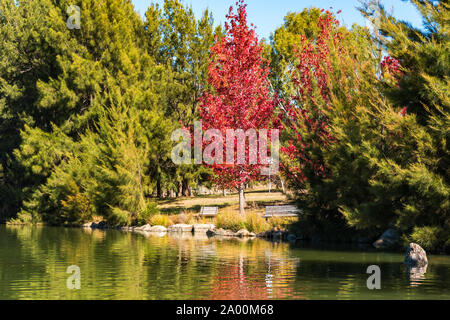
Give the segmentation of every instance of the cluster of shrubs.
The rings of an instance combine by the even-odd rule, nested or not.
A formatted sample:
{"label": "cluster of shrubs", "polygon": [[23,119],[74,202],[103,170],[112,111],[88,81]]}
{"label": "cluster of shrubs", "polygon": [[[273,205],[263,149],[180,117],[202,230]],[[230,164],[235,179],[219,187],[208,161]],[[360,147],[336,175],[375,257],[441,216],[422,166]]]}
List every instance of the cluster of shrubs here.
{"label": "cluster of shrubs", "polygon": [[183,214],[175,215],[157,214],[152,216],[147,222],[151,225],[158,225],[167,227],[171,225],[180,224],[191,224],[200,223],[195,218],[193,214],[191,213],[181,213]]}

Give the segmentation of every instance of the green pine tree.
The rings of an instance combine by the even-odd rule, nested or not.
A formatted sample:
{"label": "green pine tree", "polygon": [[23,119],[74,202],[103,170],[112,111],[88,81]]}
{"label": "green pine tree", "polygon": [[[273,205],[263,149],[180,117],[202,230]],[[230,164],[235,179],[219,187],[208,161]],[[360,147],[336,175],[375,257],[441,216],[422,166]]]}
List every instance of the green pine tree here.
{"label": "green pine tree", "polygon": [[[165,0],[163,10],[156,4],[152,4],[146,12],[146,21],[145,26],[147,43],[152,54],[159,65],[165,66],[165,73],[161,76],[163,85],[161,92],[161,106],[165,111],[167,117],[177,123],[181,123],[185,127],[192,128],[195,121],[199,119],[198,108],[199,97],[208,84],[207,80],[209,59],[210,59],[209,49],[214,43],[217,37],[223,36],[220,26],[214,29],[212,15],[207,9],[198,21],[195,17],[192,8],[185,6],[178,0]],[[163,189],[176,189],[179,195],[188,196],[192,195],[191,189],[201,182],[203,176],[210,174],[201,166],[188,165],[176,166],[169,160],[160,162],[153,175],[158,181],[157,195],[162,197]]]}

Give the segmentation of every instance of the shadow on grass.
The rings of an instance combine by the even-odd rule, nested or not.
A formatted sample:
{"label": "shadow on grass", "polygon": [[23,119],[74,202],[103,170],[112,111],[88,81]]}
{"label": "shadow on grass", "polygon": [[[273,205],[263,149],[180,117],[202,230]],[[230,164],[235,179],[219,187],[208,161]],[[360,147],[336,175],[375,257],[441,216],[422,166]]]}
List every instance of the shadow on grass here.
{"label": "shadow on grass", "polygon": [[272,201],[259,200],[257,201],[249,201],[247,202],[247,206],[250,208],[259,209],[263,209],[267,206],[272,206],[291,205],[296,205],[296,203],[294,202],[284,201],[280,200]]}
{"label": "shadow on grass", "polygon": [[[268,191],[268,189],[262,189],[260,190],[253,190],[245,191],[246,194],[257,194],[264,193],[271,194]],[[272,188],[271,191],[273,193],[282,193],[282,190],[280,189]]]}
{"label": "shadow on grass", "polygon": [[160,205],[170,204],[175,201],[177,201],[181,202],[186,200],[199,199],[207,199],[222,198],[226,198],[227,196],[234,195],[235,194],[226,194],[228,195],[225,197],[224,197],[221,195],[215,194],[211,194],[213,195],[198,195],[191,197],[178,197],[161,199],[157,199],[157,203]]}

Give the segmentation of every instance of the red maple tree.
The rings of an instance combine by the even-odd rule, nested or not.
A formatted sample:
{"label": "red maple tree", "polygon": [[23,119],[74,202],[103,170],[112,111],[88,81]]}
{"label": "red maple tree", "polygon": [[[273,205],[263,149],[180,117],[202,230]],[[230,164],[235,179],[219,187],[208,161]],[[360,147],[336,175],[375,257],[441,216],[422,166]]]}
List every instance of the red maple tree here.
{"label": "red maple tree", "polygon": [[[301,36],[301,43],[296,53],[299,61],[291,76],[297,92],[289,101],[282,101],[283,106],[280,110],[280,120],[283,124],[283,129],[288,140],[286,145],[280,149],[286,156],[282,164],[284,170],[301,189],[305,182],[312,177],[326,178],[329,174],[328,169],[325,165],[322,152],[327,146],[337,141],[331,133],[329,116],[331,112],[336,112],[332,102],[332,96],[341,95],[342,100],[351,105],[363,89],[363,76],[350,67],[358,63],[354,53],[357,48],[350,44],[351,34],[340,28],[340,24],[331,11],[322,10],[323,14],[319,17],[317,26],[319,30],[316,38],[308,38],[304,35]],[[382,76],[384,80],[398,82],[403,73],[399,61],[387,55],[381,63]],[[407,111],[406,107],[399,112],[405,117]],[[348,78],[352,80],[351,86],[348,85]]]}
{"label": "red maple tree", "polygon": [[[245,132],[249,129],[269,129],[273,117],[275,102],[269,91],[269,87],[267,62],[262,57],[263,48],[257,37],[252,23],[250,28],[247,24],[246,4],[241,0],[235,3],[238,8],[236,13],[230,8],[225,25],[226,34],[211,49],[212,60],[209,65],[209,82],[213,88],[212,92],[206,91],[200,99],[200,113],[203,125],[203,130],[218,129],[225,138],[227,129],[241,129]],[[240,213],[244,213],[245,200],[244,195],[244,185],[251,180],[257,180],[261,178],[260,171],[263,164],[258,156],[258,164],[249,164],[249,148],[247,142],[245,152],[246,164],[220,164],[214,163],[212,167],[215,174],[215,182],[224,188],[236,187],[239,191],[240,199]],[[223,142],[224,152],[226,148],[226,141]],[[233,144],[237,145],[236,139]]]}
{"label": "red maple tree", "polygon": [[[321,159],[310,157],[310,150],[320,145],[326,145],[334,140],[329,131],[326,110],[332,110],[330,91],[329,75],[333,68],[331,60],[332,59],[331,48],[340,55],[345,51],[342,42],[343,34],[338,30],[339,22],[330,11],[326,11],[318,20],[319,31],[316,39],[309,39],[305,35],[301,35],[301,46],[296,49],[299,63],[292,75],[292,80],[297,89],[297,94],[291,98],[291,101],[282,101],[283,106],[280,117],[284,130],[288,131],[291,138],[286,147],[282,147],[281,151],[287,155],[287,160],[282,165],[287,173],[300,183],[306,180],[304,169],[312,171],[319,176],[324,176],[326,169]],[[290,164],[289,159],[294,160]]]}

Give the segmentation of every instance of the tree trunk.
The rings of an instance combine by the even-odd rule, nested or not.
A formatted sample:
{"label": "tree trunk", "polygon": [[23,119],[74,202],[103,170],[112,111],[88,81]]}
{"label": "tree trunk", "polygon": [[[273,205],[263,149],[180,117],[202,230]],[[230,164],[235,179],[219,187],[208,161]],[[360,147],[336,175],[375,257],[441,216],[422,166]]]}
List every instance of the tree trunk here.
{"label": "tree trunk", "polygon": [[282,189],[282,193],[285,194],[286,194],[286,191],[284,182],[282,178],[280,176],[280,180]]}
{"label": "tree trunk", "polygon": [[240,184],[238,189],[239,191],[239,207],[240,213],[241,215],[245,215],[245,202],[244,185],[242,184]]}
{"label": "tree trunk", "polygon": [[227,195],[226,189],[224,187],[223,192],[223,196],[226,197]]}
{"label": "tree trunk", "polygon": [[189,185],[189,181],[187,179],[183,179],[182,186],[182,193],[184,197],[191,197],[192,195],[191,190]]}
{"label": "tree trunk", "polygon": [[157,191],[157,196],[158,198],[162,198],[163,194],[162,196],[162,192],[161,179],[159,176],[157,179],[157,187],[156,185]]}
{"label": "tree trunk", "polygon": [[183,196],[182,191],[182,183],[180,180],[178,190],[178,197],[182,197]]}

